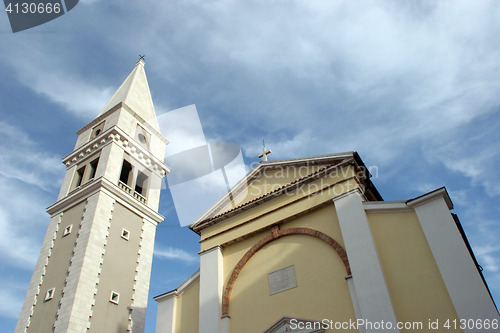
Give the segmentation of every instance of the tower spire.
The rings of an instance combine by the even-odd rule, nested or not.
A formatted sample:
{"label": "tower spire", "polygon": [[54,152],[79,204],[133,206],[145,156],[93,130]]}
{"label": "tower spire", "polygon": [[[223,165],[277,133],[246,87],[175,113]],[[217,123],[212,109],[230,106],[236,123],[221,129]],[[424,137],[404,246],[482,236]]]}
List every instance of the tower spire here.
{"label": "tower spire", "polygon": [[125,104],[154,128],[154,129],[159,130],[159,128],[148,82],[144,68],[145,64],[144,60],[144,56],[140,56],[140,58],[136,63],[135,67],[111,98],[99,114],[98,117],[100,116],[116,105],[121,102]]}

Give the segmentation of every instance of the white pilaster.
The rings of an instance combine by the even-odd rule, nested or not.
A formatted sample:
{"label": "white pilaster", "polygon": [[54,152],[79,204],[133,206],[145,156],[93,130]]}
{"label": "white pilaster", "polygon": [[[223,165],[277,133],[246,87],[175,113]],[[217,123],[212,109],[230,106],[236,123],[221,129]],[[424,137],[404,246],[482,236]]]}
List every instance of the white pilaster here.
{"label": "white pilaster", "polygon": [[[352,273],[352,281],[359,304],[359,310],[364,320],[368,322],[391,322],[394,329],[390,330],[392,332],[400,332],[396,328],[397,320],[396,316],[380,262],[367,217],[362,204],[362,199],[358,192],[352,192],[352,193],[334,200],[335,207],[337,212],[338,218]],[[375,330],[368,327],[365,332],[379,332],[382,330]]]}
{"label": "white pilaster", "polygon": [[[451,299],[459,318],[467,320],[471,319],[484,321],[486,319],[500,319],[497,311],[480,276],[453,218],[449,211],[449,207],[445,200],[446,191],[444,189],[433,194],[431,198],[420,200],[411,201],[407,204],[414,208],[434,257]],[[464,332],[473,332],[492,331],[474,327],[474,329],[465,328]]]}
{"label": "white pilaster", "polygon": [[165,295],[155,298],[158,303],[157,317],[156,326],[156,333],[174,333],[175,329],[176,305],[176,293],[177,292],[173,291]]}
{"label": "white pilaster", "polygon": [[230,319],[229,317],[225,317],[221,319],[221,328],[220,333],[230,333]]}
{"label": "white pilaster", "polygon": [[139,246],[138,257],[134,287],[132,306],[131,323],[130,327],[132,332],[144,332],[146,316],[146,312],[149,292],[150,276],[153,257],[154,242],[156,230],[156,225],[151,221],[145,218],[143,220],[141,239]]}
{"label": "white pilaster", "polygon": [[199,333],[215,333],[220,332],[221,326],[221,314],[223,283],[223,263],[222,250],[220,246],[216,246],[200,253],[200,296],[199,319]]}
{"label": "white pilaster", "polygon": [[[363,318],[361,312],[355,287],[352,277],[353,276],[348,276],[350,277],[346,277],[346,278],[348,285],[354,310],[355,311],[356,319],[361,319]],[[365,330],[364,326],[359,326],[358,329],[360,333],[364,333],[366,331]]]}

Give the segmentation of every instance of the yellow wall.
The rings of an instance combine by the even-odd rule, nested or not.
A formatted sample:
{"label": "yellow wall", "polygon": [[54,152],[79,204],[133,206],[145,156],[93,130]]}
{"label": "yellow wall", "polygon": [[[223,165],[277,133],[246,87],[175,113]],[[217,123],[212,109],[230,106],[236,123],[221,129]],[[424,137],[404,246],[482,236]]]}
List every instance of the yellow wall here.
{"label": "yellow wall", "polygon": [[[431,321],[439,320],[441,328],[448,318],[451,321],[458,318],[429,246],[415,212],[401,213],[377,213],[367,214],[388,286],[399,322],[413,322],[418,321],[424,323],[424,328]],[[457,332],[463,332],[460,328]]]}
{"label": "yellow wall", "polygon": [[[326,318],[336,321],[343,321],[356,320],[346,279],[346,273],[344,265],[338,254],[326,243],[309,235],[291,235],[276,240],[266,245],[251,258],[242,270],[235,284],[230,303],[229,312],[231,319],[231,332],[246,333],[261,332],[278,320],[284,315],[302,318],[322,320]],[[281,292],[273,295],[269,296],[268,273],[284,268],[291,265],[295,266],[298,287]]]}
{"label": "yellow wall", "polygon": [[193,285],[186,291],[176,299],[176,316],[175,323],[176,321],[175,330],[176,333],[198,333],[199,329],[199,281]]}
{"label": "yellow wall", "polygon": [[[355,318],[347,282],[344,278],[347,274],[344,264],[335,250],[323,241],[309,235],[293,235],[283,237],[268,244],[258,251],[245,265],[235,283],[230,302],[231,332],[259,332],[264,330],[284,315],[309,319],[343,321]],[[288,228],[305,227],[320,231],[328,235],[344,246],[339,224],[333,203],[280,226],[283,230]],[[224,266],[224,280],[226,286],[233,269],[246,251],[261,239],[270,234],[268,230],[228,246],[223,250]],[[294,264],[299,287],[269,296],[268,273]]]}
{"label": "yellow wall", "polygon": [[[343,240],[341,235],[340,228],[334,206],[332,204],[319,209],[318,209],[308,214],[298,218],[290,222],[282,224],[279,228],[284,229],[298,227],[306,227],[320,231],[330,236],[344,248]],[[226,284],[233,269],[244,254],[256,243],[270,234],[270,230],[266,230],[251,237],[232,244],[224,248],[223,252],[224,268],[224,283]]]}

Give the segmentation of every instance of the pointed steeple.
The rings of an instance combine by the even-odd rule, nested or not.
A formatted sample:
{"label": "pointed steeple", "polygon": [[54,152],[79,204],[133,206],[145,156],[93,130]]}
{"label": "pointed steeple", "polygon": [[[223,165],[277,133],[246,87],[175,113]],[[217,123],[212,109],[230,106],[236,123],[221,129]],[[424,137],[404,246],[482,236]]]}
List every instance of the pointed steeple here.
{"label": "pointed steeple", "polygon": [[98,117],[122,101],[154,128],[159,131],[159,128],[151,95],[144,67],[145,63],[142,59],[140,59],[133,70],[121,85],[106,105],[99,114]]}

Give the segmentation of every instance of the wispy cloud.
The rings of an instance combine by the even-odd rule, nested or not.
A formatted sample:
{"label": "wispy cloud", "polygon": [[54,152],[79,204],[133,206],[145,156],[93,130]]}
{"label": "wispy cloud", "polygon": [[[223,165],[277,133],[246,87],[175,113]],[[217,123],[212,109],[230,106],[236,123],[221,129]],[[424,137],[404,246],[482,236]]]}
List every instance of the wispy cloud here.
{"label": "wispy cloud", "polygon": [[8,178],[13,178],[41,189],[46,190],[57,188],[60,184],[64,175],[64,167],[59,156],[49,152],[40,150],[38,146],[22,129],[2,121],[0,121],[0,174]]}
{"label": "wispy cloud", "polygon": [[160,259],[175,260],[183,261],[188,264],[192,264],[198,262],[199,258],[196,256],[185,251],[181,249],[169,247],[167,248],[160,248],[156,246],[154,251],[154,255]]}
{"label": "wispy cloud", "polygon": [[37,259],[39,250],[38,245],[42,242],[49,219],[45,209],[55,197],[56,193],[64,175],[64,168],[59,157],[52,153],[44,151],[21,129],[4,122],[0,122],[0,251],[3,261],[7,261],[9,265],[31,270]]}

